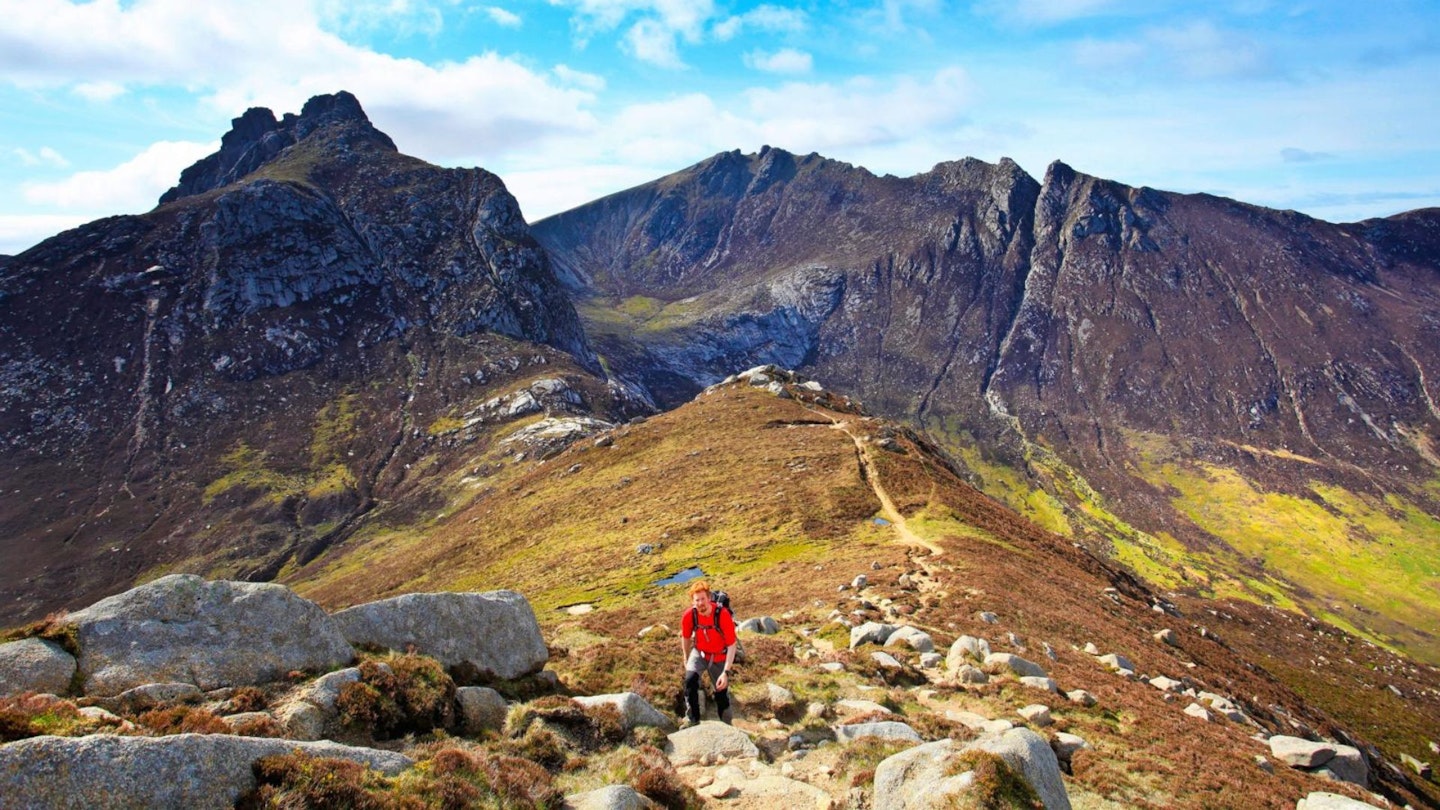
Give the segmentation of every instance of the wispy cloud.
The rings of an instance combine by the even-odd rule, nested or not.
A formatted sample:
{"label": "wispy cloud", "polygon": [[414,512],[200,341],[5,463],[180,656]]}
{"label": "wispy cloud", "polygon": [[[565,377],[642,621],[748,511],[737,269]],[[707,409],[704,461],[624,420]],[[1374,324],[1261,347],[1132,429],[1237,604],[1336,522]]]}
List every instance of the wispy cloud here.
{"label": "wispy cloud", "polygon": [[712,31],[718,41],[729,41],[748,29],[770,32],[798,32],[807,29],[808,17],[804,11],[771,5],[761,5],[741,15],[731,16],[714,24]]}
{"label": "wispy cloud", "polygon": [[1267,47],[1245,32],[1223,29],[1209,22],[1199,22],[1177,27],[1149,27],[1134,36],[1109,39],[1084,38],[1070,45],[1074,60],[1078,66],[1100,73],[1118,72],[1131,77],[1175,77],[1194,80],[1274,78],[1280,74]]}
{"label": "wispy cloud", "polygon": [[666,68],[677,69],[685,66],[678,52],[678,41],[700,42],[706,23],[716,15],[713,0],[549,0],[552,5],[573,9],[572,28],[576,33],[579,45],[585,46],[592,34],[625,28],[622,40],[625,51],[638,60]]}
{"label": "wispy cloud", "polygon": [[523,24],[523,20],[519,15],[501,7],[493,6],[485,7],[485,14],[495,23],[503,27],[518,28]]}
{"label": "wispy cloud", "polygon": [[51,147],[45,146],[34,152],[24,148],[14,148],[13,153],[23,165],[33,167],[45,166],[57,168],[66,168],[71,164],[57,151]]}
{"label": "wispy cloud", "polygon": [[750,68],[764,72],[783,74],[804,74],[812,71],[813,61],[811,54],[793,49],[786,48],[770,53],[758,50],[746,53],[743,58],[744,63]]}

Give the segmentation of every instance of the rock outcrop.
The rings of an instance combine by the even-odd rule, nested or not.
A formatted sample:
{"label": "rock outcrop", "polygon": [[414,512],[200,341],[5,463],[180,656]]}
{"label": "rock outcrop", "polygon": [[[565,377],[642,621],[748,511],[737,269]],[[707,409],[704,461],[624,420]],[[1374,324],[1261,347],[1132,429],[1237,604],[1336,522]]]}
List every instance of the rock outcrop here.
{"label": "rock outcrop", "polygon": [[0,746],[0,793],[8,810],[50,810],[54,808],[103,808],[171,807],[197,810],[231,808],[240,794],[256,785],[252,764],[262,757],[299,751],[316,756],[349,759],[394,776],[414,763],[402,754],[333,743],[211,735],[184,734],[157,738],[106,736],[102,735],[77,738],[35,737]]}
{"label": "rock outcrop", "polygon": [[1044,739],[1028,729],[1013,729],[996,734],[985,735],[963,746],[948,739],[923,744],[894,755],[881,762],[875,770],[873,810],[918,810],[951,806],[963,794],[973,788],[973,783],[954,763],[955,757],[965,751],[978,750],[997,755],[1037,793],[1047,810],[1067,810],[1071,806],[1066,792],[1056,756]]}
{"label": "rock outcrop", "polygon": [[539,671],[548,659],[548,651],[532,609],[523,596],[510,590],[481,593],[445,593],[411,594],[348,608],[332,615],[343,637],[356,646],[368,645],[400,651],[412,649],[436,659],[449,668],[468,664],[484,675],[509,680]]}
{"label": "rock outcrop", "polygon": [[280,585],[206,580],[194,575],[171,575],[99,602],[64,619],[75,627],[79,646],[79,665],[85,694],[114,696],[130,688],[158,682],[189,682],[203,690],[277,680],[292,670],[325,671],[351,662],[355,652],[329,616],[316,605]]}

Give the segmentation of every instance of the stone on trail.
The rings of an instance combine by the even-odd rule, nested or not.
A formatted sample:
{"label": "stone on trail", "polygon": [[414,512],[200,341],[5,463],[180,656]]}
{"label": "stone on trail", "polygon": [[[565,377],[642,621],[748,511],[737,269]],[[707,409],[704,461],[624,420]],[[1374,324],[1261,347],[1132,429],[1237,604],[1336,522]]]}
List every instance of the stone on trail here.
{"label": "stone on trail", "polygon": [[1183,710],[1186,715],[1208,722],[1211,720],[1211,714],[1207,709],[1197,703],[1192,702]]}
{"label": "stone on trail", "polygon": [[562,805],[562,810],[649,810],[658,806],[654,802],[627,785],[611,785],[598,789],[566,796]]}
{"label": "stone on trail", "polygon": [[1039,689],[1053,693],[1059,694],[1060,690],[1057,683],[1054,679],[1047,677],[1029,676],[1025,676],[1018,679],[1021,685],[1031,688]]}
{"label": "stone on trail", "polygon": [[866,737],[874,737],[890,740],[921,742],[922,738],[914,729],[907,724],[897,721],[880,721],[876,722],[837,725],[833,727],[837,742],[846,743]]}
{"label": "stone on trail", "polygon": [[352,607],[332,615],[347,641],[357,646],[373,645],[399,651],[410,649],[434,658],[447,667],[468,663],[482,674],[501,679],[512,679],[540,671],[548,659],[548,650],[529,602],[519,593],[503,590],[480,593],[415,593]]}
{"label": "stone on trail", "polygon": [[152,683],[189,682],[203,690],[276,681],[292,670],[324,671],[350,663],[355,652],[323,609],[279,584],[209,581],[193,575],[169,575],[104,600],[64,618],[64,623],[75,626],[80,651],[79,668],[84,676],[83,692],[89,695],[112,696],[134,687]]}
{"label": "stone on trail", "polygon": [[955,680],[962,684],[985,684],[989,682],[989,676],[979,669],[968,664],[964,664],[957,669],[954,673]]}
{"label": "stone on trail", "polygon": [[37,638],[28,638],[0,645],[0,696],[30,692],[64,695],[68,692],[77,667],[76,659],[58,645],[50,641]]}
{"label": "stone on trail", "polygon": [[758,758],[759,750],[744,731],[720,722],[706,721],[696,725],[667,735],[666,752],[672,763],[678,765],[714,760],[727,760],[737,758]]}
{"label": "stone on trail", "polygon": [[837,711],[850,715],[877,713],[891,714],[890,709],[876,702],[862,699],[841,699],[834,704]]}
{"label": "stone on trail", "polygon": [[185,808],[189,810],[232,809],[238,796],[256,785],[253,764],[260,758],[299,750],[315,756],[350,759],[392,776],[414,765],[413,760],[398,753],[322,742],[215,735],[183,734],[153,738],[104,735],[70,738],[46,736],[30,738],[0,746],[0,792],[7,810],[39,810],[43,808]]}
{"label": "stone on trail", "polygon": [[1094,706],[1098,701],[1092,694],[1085,690],[1081,689],[1076,689],[1065,693],[1068,700],[1086,707]]}
{"label": "stone on trail", "polygon": [[1157,676],[1149,680],[1149,684],[1162,691],[1169,692],[1177,692],[1181,691],[1184,685],[1182,682],[1165,676]]}

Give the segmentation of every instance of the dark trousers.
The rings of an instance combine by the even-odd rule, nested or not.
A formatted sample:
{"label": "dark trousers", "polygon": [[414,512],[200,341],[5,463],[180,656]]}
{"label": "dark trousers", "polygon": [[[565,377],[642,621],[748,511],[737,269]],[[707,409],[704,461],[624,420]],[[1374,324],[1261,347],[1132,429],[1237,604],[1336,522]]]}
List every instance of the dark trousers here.
{"label": "dark trousers", "polygon": [[[723,657],[718,661],[710,661],[700,654],[698,650],[693,649],[687,662],[684,684],[687,715],[692,722],[698,722],[700,718],[699,695],[702,672],[708,672],[712,686],[724,672],[725,661]],[[726,717],[729,710],[728,688],[724,690],[715,689],[714,696],[717,712],[722,719]]]}

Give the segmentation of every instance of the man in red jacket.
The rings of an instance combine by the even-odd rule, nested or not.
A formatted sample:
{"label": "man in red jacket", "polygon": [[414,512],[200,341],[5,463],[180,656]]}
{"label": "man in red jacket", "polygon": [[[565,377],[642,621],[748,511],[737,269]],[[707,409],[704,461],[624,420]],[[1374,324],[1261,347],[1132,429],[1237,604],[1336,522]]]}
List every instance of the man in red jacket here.
{"label": "man in red jacket", "polygon": [[708,672],[713,685],[717,711],[722,722],[730,723],[732,718],[728,698],[729,675],[736,652],[736,636],[734,622],[730,610],[712,602],[710,585],[705,580],[696,580],[690,588],[691,607],[683,614],[681,624],[681,646],[685,661],[685,688],[687,715],[684,725],[688,727],[699,723],[699,693],[701,673]]}

